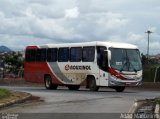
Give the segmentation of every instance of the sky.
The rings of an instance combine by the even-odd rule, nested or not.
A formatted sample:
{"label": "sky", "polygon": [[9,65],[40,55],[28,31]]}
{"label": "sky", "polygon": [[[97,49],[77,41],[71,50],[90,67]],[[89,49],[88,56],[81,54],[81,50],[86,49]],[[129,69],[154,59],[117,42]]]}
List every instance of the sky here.
{"label": "sky", "polygon": [[14,50],[20,50],[25,49],[26,45],[37,44],[62,43],[84,42],[95,41],[105,41],[122,42],[129,43],[137,45],[142,53],[146,55],[147,49],[147,35],[144,31],[150,30],[153,32],[150,36],[150,54],[156,54],[160,53],[160,0],[0,0],[0,45],[4,45]]}

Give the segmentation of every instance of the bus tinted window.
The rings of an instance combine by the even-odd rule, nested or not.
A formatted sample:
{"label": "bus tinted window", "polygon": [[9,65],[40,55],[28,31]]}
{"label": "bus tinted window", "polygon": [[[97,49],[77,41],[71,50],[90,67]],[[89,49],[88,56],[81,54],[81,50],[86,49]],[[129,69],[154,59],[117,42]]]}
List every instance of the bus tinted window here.
{"label": "bus tinted window", "polygon": [[76,48],[71,48],[70,51],[70,61],[73,62],[77,62],[81,61],[82,57],[82,48],[80,47],[74,47]]}
{"label": "bus tinted window", "polygon": [[69,59],[69,48],[59,48],[58,55],[58,61],[61,62],[67,62]]}
{"label": "bus tinted window", "polygon": [[107,71],[108,65],[108,61],[107,52],[104,51],[107,49],[105,46],[97,46],[97,63],[100,69],[101,69],[105,71]]}
{"label": "bus tinted window", "polygon": [[83,47],[83,61],[86,62],[93,62],[94,61],[95,53],[95,47],[93,46],[89,46],[91,47]]}
{"label": "bus tinted window", "polygon": [[34,49],[28,49],[30,50],[26,50],[26,59],[24,59],[28,62],[34,62],[35,60],[36,50]]}
{"label": "bus tinted window", "polygon": [[48,49],[47,50],[47,61],[50,62],[56,62],[57,60],[57,48],[50,48]]}
{"label": "bus tinted window", "polygon": [[36,56],[36,61],[39,62],[45,62],[46,60],[46,49],[37,49]]}

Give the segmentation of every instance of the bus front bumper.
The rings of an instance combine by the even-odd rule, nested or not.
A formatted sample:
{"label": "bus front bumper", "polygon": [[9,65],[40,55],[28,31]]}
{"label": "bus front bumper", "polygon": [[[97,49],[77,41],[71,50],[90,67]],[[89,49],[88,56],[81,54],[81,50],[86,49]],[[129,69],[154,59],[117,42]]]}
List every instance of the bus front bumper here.
{"label": "bus front bumper", "polygon": [[108,84],[110,86],[136,86],[141,85],[142,79],[143,78],[137,79],[139,80],[132,79],[124,80],[118,79],[114,77],[111,76],[109,79]]}

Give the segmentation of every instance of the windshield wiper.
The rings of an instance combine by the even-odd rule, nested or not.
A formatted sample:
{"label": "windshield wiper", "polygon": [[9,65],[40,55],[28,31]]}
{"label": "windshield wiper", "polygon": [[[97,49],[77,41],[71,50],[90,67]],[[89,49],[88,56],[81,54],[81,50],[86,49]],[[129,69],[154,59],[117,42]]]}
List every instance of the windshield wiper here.
{"label": "windshield wiper", "polygon": [[137,71],[131,62],[130,63],[130,64],[135,72],[137,73]]}
{"label": "windshield wiper", "polygon": [[128,57],[126,57],[126,61],[123,65],[120,71],[120,72],[124,71],[124,67],[127,66],[129,72],[129,69],[131,65],[132,67],[135,73],[136,72],[137,74],[137,71],[133,65],[130,61]]}
{"label": "windshield wiper", "polygon": [[124,71],[124,67],[128,64],[128,61],[126,61],[123,65],[121,69],[120,68],[120,72]]}

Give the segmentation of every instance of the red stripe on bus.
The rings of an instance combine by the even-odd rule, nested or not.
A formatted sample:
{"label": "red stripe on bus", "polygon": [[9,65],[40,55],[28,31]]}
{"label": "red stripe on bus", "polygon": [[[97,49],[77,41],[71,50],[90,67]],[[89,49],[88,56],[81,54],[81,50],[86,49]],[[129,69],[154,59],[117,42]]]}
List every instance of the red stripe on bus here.
{"label": "red stripe on bus", "polygon": [[62,84],[56,77],[52,72],[48,66],[46,62],[40,62],[42,63],[34,62],[26,62],[25,65],[24,77],[26,81],[34,82],[39,83],[43,83],[44,81],[44,75],[47,74],[51,76],[52,78],[52,82],[56,84]]}

